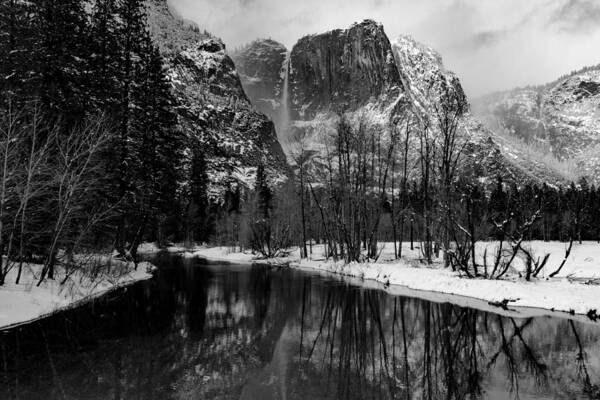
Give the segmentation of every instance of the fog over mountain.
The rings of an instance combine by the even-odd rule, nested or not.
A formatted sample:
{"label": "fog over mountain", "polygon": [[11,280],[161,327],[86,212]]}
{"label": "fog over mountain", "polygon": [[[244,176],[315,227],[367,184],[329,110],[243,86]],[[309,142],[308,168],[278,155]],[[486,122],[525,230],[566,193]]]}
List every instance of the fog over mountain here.
{"label": "fog over mountain", "polygon": [[600,63],[600,53],[597,45],[600,41],[600,2],[593,0],[424,0],[420,1],[370,0],[305,0],[300,2],[292,0],[170,0],[171,5],[185,18],[195,21],[203,28],[221,37],[231,50],[254,39],[271,37],[290,48],[301,37],[309,33],[322,32],[369,18],[382,22],[389,37],[394,38],[401,34],[408,34],[438,50],[444,58],[446,65],[457,73],[470,97],[522,85],[544,83],[581,66]]}

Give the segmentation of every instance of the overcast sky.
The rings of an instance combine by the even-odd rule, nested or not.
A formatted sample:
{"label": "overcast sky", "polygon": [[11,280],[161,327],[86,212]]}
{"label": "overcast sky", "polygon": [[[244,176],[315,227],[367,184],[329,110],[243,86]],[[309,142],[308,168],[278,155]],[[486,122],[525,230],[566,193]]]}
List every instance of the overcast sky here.
{"label": "overcast sky", "polygon": [[258,38],[271,38],[281,42],[289,48],[302,36],[338,28],[345,28],[354,22],[369,18],[383,23],[390,40],[401,34],[410,34],[418,41],[430,45],[440,52],[447,67],[458,74],[469,96],[476,96],[492,91],[551,81],[572,70],[600,63],[600,0],[169,0],[172,6],[184,17],[198,23],[201,27],[222,38],[230,49]]}

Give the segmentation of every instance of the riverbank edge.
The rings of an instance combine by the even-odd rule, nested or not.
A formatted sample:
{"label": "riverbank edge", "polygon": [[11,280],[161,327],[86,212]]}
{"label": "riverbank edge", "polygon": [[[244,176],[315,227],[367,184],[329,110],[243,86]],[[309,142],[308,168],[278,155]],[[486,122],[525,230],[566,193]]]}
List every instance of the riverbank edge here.
{"label": "riverbank edge", "polygon": [[90,294],[64,305],[59,306],[51,311],[40,314],[38,316],[0,326],[0,333],[8,331],[30,324],[40,321],[66,311],[75,309],[118,290],[126,288],[135,284],[149,280],[153,278],[157,267],[147,261],[139,264],[146,268],[146,272],[137,276],[117,283],[109,287]]}
{"label": "riverbank edge", "polygon": [[[466,278],[457,273],[441,268],[413,267],[405,262],[379,264],[375,263],[349,264],[324,260],[301,260],[291,257],[285,257],[277,259],[257,259],[246,253],[231,253],[226,257],[214,256],[214,247],[189,251],[181,249],[169,251],[187,258],[199,258],[212,264],[253,265],[262,265],[274,267],[285,267],[326,273],[360,280],[356,283],[365,286],[362,282],[372,281],[384,286],[380,289],[395,294],[387,288],[398,287],[417,292],[454,296],[465,299],[469,299],[487,304],[486,310],[502,314],[512,310],[527,316],[534,314],[559,315],[570,318],[577,316],[579,321],[600,322],[600,286],[571,282],[564,278],[556,278],[551,280],[541,279],[529,282],[522,280],[494,280]],[[422,275],[429,275],[406,280],[402,275],[408,273]],[[529,292],[533,289],[542,295],[543,299],[534,299]],[[440,278],[436,287],[432,287],[431,280],[426,278]],[[478,284],[485,288],[477,288]]]}
{"label": "riverbank edge", "polygon": [[[514,299],[499,297],[474,296],[450,290],[437,290],[424,289],[416,285],[399,283],[390,283],[389,279],[382,277],[375,278],[341,270],[333,271],[320,265],[316,266],[310,263],[290,262],[288,267],[300,270],[304,270],[352,279],[353,284],[368,288],[374,288],[369,282],[376,284],[375,288],[397,296],[417,297],[421,299],[439,303],[451,303],[463,307],[475,308],[484,311],[510,317],[525,318],[540,316],[551,316],[577,320],[583,322],[599,323],[600,319],[597,314],[597,308],[590,308],[583,312],[576,312],[573,308],[563,309],[553,306],[540,306],[520,304]],[[457,276],[453,279],[470,282],[496,282],[509,284],[520,282],[471,279],[464,277]],[[398,266],[402,269],[420,270],[420,268]],[[600,287],[597,287],[597,296],[600,300]],[[368,264],[361,264],[361,268],[369,268]],[[574,283],[567,283],[571,285],[586,286]],[[440,301],[439,297],[445,298]]]}

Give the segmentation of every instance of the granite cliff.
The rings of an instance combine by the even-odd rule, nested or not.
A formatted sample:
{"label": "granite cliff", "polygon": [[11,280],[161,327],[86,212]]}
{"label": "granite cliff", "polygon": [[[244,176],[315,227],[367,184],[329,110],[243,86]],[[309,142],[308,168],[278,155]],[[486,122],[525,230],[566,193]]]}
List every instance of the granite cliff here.
{"label": "granite cliff", "polygon": [[230,190],[238,184],[249,185],[253,183],[252,171],[260,163],[266,164],[274,177],[284,177],[287,168],[282,150],[277,140],[274,124],[269,118],[257,110],[246,95],[233,61],[229,56],[222,41],[206,32],[202,32],[198,27],[179,18],[170,10],[165,0],[152,0],[146,2],[149,27],[154,41],[158,45],[165,60],[167,72],[175,99],[179,125],[192,146],[198,146],[206,153],[211,183],[211,196],[216,200],[221,200],[225,191]]}

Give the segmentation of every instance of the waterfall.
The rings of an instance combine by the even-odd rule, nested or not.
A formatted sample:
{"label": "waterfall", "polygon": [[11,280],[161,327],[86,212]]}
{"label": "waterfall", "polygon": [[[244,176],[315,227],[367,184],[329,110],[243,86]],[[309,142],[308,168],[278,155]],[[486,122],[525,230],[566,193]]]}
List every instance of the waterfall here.
{"label": "waterfall", "polygon": [[285,152],[289,146],[290,140],[291,119],[290,115],[289,92],[289,83],[290,55],[288,52],[283,66],[284,74],[284,79],[280,99],[279,120],[278,139]]}

